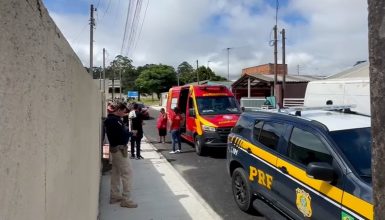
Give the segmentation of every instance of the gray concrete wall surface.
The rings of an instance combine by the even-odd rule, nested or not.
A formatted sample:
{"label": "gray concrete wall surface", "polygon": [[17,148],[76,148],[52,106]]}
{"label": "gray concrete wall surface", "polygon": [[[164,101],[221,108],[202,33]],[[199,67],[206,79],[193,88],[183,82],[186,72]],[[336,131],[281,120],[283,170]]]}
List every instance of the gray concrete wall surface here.
{"label": "gray concrete wall surface", "polygon": [[99,90],[62,34],[51,19],[41,0],[0,0],[0,160],[0,220],[52,220],[97,219],[100,176],[100,144],[99,140],[101,111],[101,99]]}

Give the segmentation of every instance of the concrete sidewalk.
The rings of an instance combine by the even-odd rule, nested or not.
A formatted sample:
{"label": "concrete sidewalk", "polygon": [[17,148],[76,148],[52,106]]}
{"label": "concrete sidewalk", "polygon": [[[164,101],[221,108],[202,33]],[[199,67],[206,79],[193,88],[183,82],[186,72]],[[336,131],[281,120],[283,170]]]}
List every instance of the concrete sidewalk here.
{"label": "concrete sidewalk", "polygon": [[110,173],[102,175],[99,207],[100,213],[100,220],[156,220],[170,220],[205,219],[221,219],[199,195],[180,175],[158,151],[144,138],[142,141],[142,150],[141,155],[146,159],[140,160],[130,159],[133,171],[133,182],[132,199],[138,204],[138,208],[131,209],[127,208],[120,208],[119,203],[111,205],[109,203]]}

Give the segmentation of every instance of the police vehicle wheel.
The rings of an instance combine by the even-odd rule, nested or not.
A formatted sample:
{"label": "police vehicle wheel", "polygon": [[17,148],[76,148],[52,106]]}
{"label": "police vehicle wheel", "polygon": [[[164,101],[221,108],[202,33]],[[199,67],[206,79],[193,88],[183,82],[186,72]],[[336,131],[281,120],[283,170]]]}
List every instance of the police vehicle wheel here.
{"label": "police vehicle wheel", "polygon": [[254,209],[253,208],[252,203],[253,202],[253,198],[248,180],[247,181],[247,176],[243,168],[238,168],[234,170],[232,177],[232,188],[234,199],[238,206],[242,211],[249,212]]}
{"label": "police vehicle wheel", "polygon": [[198,135],[196,135],[194,139],[195,150],[197,154],[197,155],[202,156],[204,155],[204,148],[203,143],[200,136]]}

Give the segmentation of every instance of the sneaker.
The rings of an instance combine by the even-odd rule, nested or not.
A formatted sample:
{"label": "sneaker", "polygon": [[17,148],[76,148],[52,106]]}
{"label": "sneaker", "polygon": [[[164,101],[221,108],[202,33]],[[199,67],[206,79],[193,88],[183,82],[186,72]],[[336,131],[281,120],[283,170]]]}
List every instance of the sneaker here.
{"label": "sneaker", "polygon": [[176,150],[176,153],[180,153],[182,151],[180,150]]}
{"label": "sneaker", "polygon": [[137,160],[144,159],[142,156],[139,156],[135,159]]}
{"label": "sneaker", "polygon": [[177,152],[174,151],[172,151],[168,153],[172,154],[175,154]]}
{"label": "sneaker", "polygon": [[131,155],[130,159],[135,159],[135,156],[133,155]]}
{"label": "sneaker", "polygon": [[123,199],[121,198],[110,198],[110,199],[109,203],[112,204],[120,202],[122,202]]}
{"label": "sneaker", "polygon": [[139,205],[130,200],[125,200],[121,202],[120,205],[121,207],[132,208],[137,208],[138,206]]}

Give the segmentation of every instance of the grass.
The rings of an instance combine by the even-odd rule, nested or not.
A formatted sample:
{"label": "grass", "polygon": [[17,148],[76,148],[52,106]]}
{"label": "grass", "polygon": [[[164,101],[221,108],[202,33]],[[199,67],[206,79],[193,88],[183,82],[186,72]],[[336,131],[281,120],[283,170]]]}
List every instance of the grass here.
{"label": "grass", "polygon": [[154,99],[150,96],[148,97],[141,97],[140,103],[141,102],[148,106],[159,105],[159,98],[158,100],[156,96],[155,95]]}

